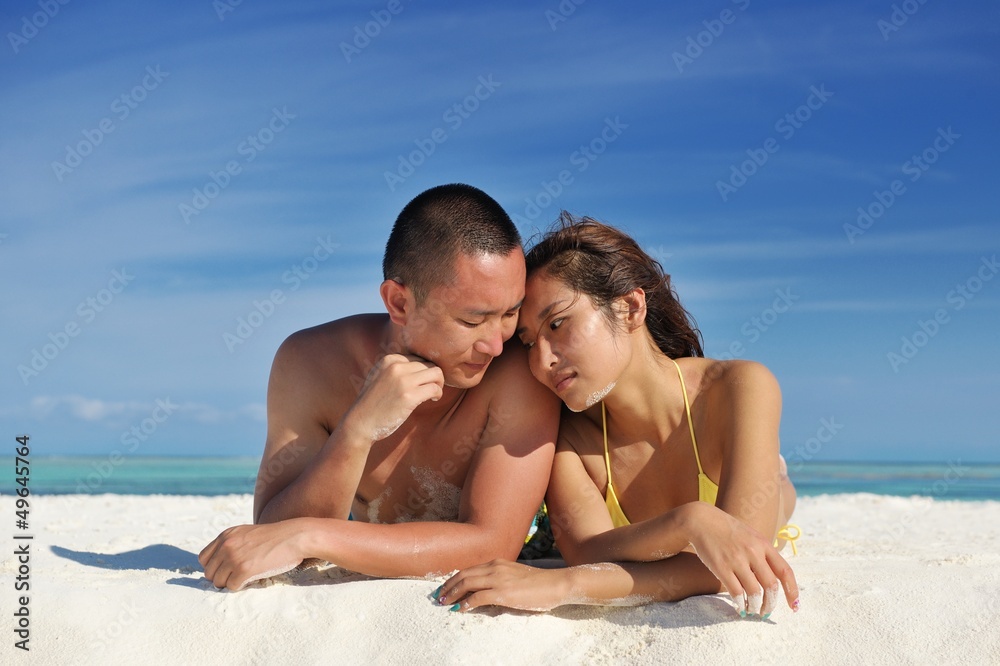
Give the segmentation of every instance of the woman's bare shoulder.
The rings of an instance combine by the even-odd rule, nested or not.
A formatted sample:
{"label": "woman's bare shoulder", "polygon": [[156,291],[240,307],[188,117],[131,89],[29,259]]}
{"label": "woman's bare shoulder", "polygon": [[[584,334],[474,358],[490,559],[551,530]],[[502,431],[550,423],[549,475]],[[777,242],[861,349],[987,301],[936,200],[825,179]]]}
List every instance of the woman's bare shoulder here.
{"label": "woman's bare shoulder", "polygon": [[763,364],[755,361],[738,359],[734,360],[722,360],[707,358],[687,359],[682,365],[687,381],[689,376],[696,395],[712,401],[732,402],[742,396],[751,395],[766,398],[780,397],[780,388],[774,374]]}

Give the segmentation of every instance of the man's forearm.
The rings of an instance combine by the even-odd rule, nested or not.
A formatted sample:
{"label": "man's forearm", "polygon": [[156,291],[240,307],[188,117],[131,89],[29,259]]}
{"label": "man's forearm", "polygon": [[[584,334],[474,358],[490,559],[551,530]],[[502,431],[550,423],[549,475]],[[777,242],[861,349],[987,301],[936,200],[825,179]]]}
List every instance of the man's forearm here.
{"label": "man's forearm", "polygon": [[264,506],[257,509],[255,519],[256,523],[269,523],[297,517],[348,518],[370,451],[371,442],[352,435],[341,424],[331,434],[315,458],[295,480],[271,498]]}
{"label": "man's forearm", "polygon": [[467,523],[421,522],[390,524],[374,524],[352,521],[311,518],[301,520],[304,528],[304,557],[314,557],[326,560],[344,568],[371,576],[388,577],[425,576],[429,574],[441,574],[500,558],[516,559],[521,544],[517,540],[498,535],[483,527]]}

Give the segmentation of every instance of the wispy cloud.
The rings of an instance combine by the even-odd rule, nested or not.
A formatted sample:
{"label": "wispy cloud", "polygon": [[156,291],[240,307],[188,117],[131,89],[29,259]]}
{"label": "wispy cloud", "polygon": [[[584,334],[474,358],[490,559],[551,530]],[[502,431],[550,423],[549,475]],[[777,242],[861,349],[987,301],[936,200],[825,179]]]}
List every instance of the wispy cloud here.
{"label": "wispy cloud", "polygon": [[26,404],[7,407],[0,411],[0,416],[7,418],[20,418],[27,417],[38,420],[68,417],[77,421],[118,426],[123,421],[146,418],[158,407],[165,405],[170,414],[177,414],[186,419],[205,424],[215,424],[240,420],[250,420],[260,422],[266,421],[266,406],[258,403],[249,403],[233,409],[223,409],[206,403],[190,402],[173,403],[168,396],[159,401],[120,401],[97,399],[74,394],[64,395],[37,395]]}

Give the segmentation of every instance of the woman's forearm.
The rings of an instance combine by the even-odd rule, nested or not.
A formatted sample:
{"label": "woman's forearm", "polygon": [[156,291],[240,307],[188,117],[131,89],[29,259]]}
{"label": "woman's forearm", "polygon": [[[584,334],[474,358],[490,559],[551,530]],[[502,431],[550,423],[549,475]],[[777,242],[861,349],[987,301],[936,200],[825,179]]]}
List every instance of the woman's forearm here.
{"label": "woman's forearm", "polygon": [[699,522],[710,520],[715,509],[704,503],[692,502],[645,521],[607,531],[588,538],[575,547],[565,549],[568,563],[575,564],[615,561],[646,562],[665,559],[679,553],[691,543],[693,530],[698,528]]}
{"label": "woman's forearm", "polygon": [[719,581],[700,561],[694,554],[682,553],[668,559],[650,562],[636,562],[600,563],[580,565],[563,570],[569,581],[569,590],[562,605],[575,604],[621,606],[632,606],[658,601],[677,601],[694,595],[718,593],[721,589]]}

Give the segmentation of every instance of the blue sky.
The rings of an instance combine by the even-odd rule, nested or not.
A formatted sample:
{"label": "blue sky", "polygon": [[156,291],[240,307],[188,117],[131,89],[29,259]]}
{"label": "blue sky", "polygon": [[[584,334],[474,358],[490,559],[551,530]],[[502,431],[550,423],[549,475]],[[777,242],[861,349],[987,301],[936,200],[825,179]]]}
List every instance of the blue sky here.
{"label": "blue sky", "polygon": [[0,435],[31,434],[34,454],[259,455],[264,439],[264,405],[270,361],[281,340],[296,330],[360,311],[379,311],[380,256],[394,217],[409,199],[431,185],[463,181],[485,189],[510,212],[526,237],[548,226],[562,208],[622,226],[662,261],[703,332],[709,356],[750,358],[768,364],[783,386],[782,450],[791,460],[1000,460],[1000,356],[994,349],[1000,317],[1000,227],[995,199],[1000,8],[993,2],[707,2],[701,3],[513,2],[495,6],[432,2],[55,2],[4,3],[0,52],[0,277],[5,285],[0,336]]}

